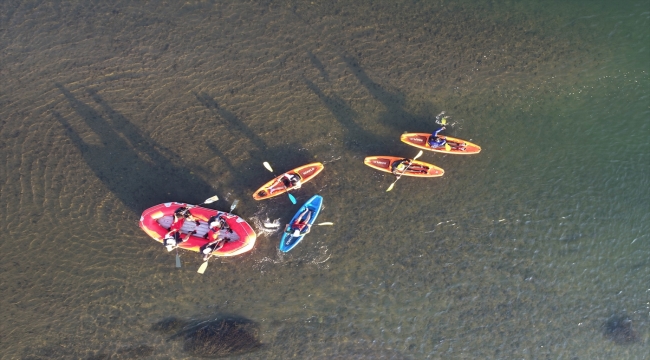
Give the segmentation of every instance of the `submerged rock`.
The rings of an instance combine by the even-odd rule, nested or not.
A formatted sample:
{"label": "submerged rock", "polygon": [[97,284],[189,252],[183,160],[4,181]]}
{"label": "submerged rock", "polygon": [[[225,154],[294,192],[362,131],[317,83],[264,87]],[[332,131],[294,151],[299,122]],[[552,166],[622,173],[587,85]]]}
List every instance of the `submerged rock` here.
{"label": "submerged rock", "polygon": [[193,355],[198,356],[208,356],[213,357],[235,355],[254,351],[260,348],[262,344],[257,340],[258,330],[256,325],[250,322],[242,322],[235,319],[220,319],[204,324],[185,335],[184,350]]}
{"label": "submerged rock", "polygon": [[164,332],[178,331],[168,340],[184,339],[183,350],[194,356],[216,358],[243,354],[255,351],[261,348],[262,344],[258,339],[259,328],[257,324],[247,319],[231,316],[205,321],[186,321],[171,317],[154,324],[152,330]]}
{"label": "submerged rock", "polygon": [[632,321],[626,314],[615,314],[608,319],[604,325],[604,335],[617,344],[630,344],[639,340],[638,334],[632,327]]}

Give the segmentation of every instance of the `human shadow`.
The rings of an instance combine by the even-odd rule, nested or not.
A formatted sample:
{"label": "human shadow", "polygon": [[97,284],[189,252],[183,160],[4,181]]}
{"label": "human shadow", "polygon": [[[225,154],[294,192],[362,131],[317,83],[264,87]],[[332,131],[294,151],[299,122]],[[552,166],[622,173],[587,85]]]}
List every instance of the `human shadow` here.
{"label": "human shadow", "polygon": [[317,56],[310,51],[308,51],[307,54],[314,67],[319,70],[320,74],[323,78],[325,81],[329,81],[329,75],[325,68],[324,64],[323,64]]}
{"label": "human shadow", "polygon": [[172,161],[175,156],[172,152],[157,144],[121,114],[105,102],[95,90],[88,90],[89,95],[103,109],[103,113],[76,98],[73,94],[62,85],[57,83],[56,86],[69,102],[71,106],[99,139],[99,144],[92,144],[85,141],[64,116],[57,112],[52,113],[55,119],[61,123],[72,142],[79,150],[83,158],[90,168],[109,190],[134,212],[139,213],[148,207],[158,203],[173,201],[182,201],[190,203],[198,203],[216,192],[209,184],[191,173],[188,168],[175,164],[179,161]]}
{"label": "human shadow", "polygon": [[399,91],[395,92],[388,91],[380,84],[371,79],[371,78],[360,65],[357,59],[346,53],[340,55],[350,70],[356,77],[362,86],[364,86],[376,100],[383,104],[386,110],[380,117],[380,122],[387,126],[400,131],[400,133],[408,129],[406,128],[428,129],[435,126],[435,116],[432,114],[421,116],[414,115],[405,110],[406,100],[406,96]]}
{"label": "human shadow", "polygon": [[226,122],[227,132],[233,135],[220,134],[222,138],[237,138],[242,136],[248,140],[249,145],[246,150],[250,156],[249,162],[260,165],[246,168],[244,172],[242,167],[232,163],[229,158],[221,148],[225,145],[220,141],[207,141],[206,144],[230,171],[236,184],[240,186],[244,184],[249,187],[256,187],[261,185],[259,179],[266,179],[270,175],[261,164],[266,161],[271,162],[278,174],[295,167],[314,161],[309,151],[301,147],[299,143],[291,143],[280,146],[271,147],[252,129],[247,125],[236,115],[219,104],[213,97],[206,93],[197,93],[196,97],[199,102],[212,112],[215,122],[220,123]]}
{"label": "human shadow", "polygon": [[333,115],[338,122],[346,129],[344,142],[349,150],[365,154],[369,152],[385,152],[391,150],[391,144],[394,143],[394,139],[378,135],[365,129],[357,123],[358,115],[345,101],[336,95],[326,95],[315,83],[303,77],[303,81],[310,90],[315,93],[318,97]]}

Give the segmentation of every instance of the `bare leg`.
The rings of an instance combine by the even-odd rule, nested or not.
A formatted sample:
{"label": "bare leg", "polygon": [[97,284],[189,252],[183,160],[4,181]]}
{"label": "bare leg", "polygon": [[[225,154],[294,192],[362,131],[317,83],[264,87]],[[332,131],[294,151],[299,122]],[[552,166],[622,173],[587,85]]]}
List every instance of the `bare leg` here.
{"label": "bare leg", "polygon": [[[309,213],[309,209],[305,209],[299,216],[296,220],[295,223],[299,224],[300,223],[301,223],[305,215]],[[309,216],[307,219],[308,222],[309,218]]]}

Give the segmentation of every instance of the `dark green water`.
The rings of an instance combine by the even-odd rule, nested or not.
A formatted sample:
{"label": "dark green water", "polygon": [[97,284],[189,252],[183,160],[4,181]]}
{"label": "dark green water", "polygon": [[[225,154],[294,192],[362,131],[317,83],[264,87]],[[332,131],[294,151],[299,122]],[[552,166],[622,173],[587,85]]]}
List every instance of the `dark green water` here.
{"label": "dark green water", "polygon": [[[0,243],[0,353],[3,359],[191,358],[179,343],[151,330],[151,325],[165,318],[206,319],[233,313],[259,324],[262,349],[239,357],[267,359],[438,359],[461,358],[645,359],[650,352],[650,158],[650,5],[641,1],[605,2],[352,1],[146,2],[95,2],[6,1],[0,4],[0,191],[4,235]],[[150,206],[172,200],[198,203],[214,194],[223,198],[213,206],[225,211],[234,199],[241,199],[236,212],[258,227],[258,244],[249,254],[213,261],[203,277],[195,272],[201,262],[196,254],[182,253],[183,267],[176,270],[173,257],[136,227],[141,211]],[[263,160],[282,171],[313,161],[325,162],[325,172],[293,194],[303,203],[316,192],[325,198],[320,219],[338,226],[316,228],[289,254],[278,253],[279,233],[265,233],[259,224],[268,218],[287,221],[296,210],[285,197],[256,203],[250,194],[269,178]],[[435,130],[434,117],[443,110],[453,118],[447,134],[474,141],[484,149],[479,155],[457,157],[426,153],[421,159],[446,169],[444,177],[435,179],[402,178],[391,192],[384,192],[393,178],[362,165],[368,155],[414,156],[417,150],[399,142],[400,133]],[[606,335],[608,318],[628,317],[635,335],[629,343],[618,343]]]}

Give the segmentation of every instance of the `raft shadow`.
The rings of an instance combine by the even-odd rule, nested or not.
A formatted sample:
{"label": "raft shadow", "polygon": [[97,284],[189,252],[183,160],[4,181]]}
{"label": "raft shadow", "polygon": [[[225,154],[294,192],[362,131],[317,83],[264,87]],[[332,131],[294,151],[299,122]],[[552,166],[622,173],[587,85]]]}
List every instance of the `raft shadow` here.
{"label": "raft shadow", "polygon": [[68,100],[71,106],[94,133],[99,137],[101,145],[88,144],[74,129],[70,122],[57,112],[52,113],[55,119],[61,123],[72,142],[79,150],[83,158],[90,168],[112,193],[134,212],[139,213],[148,207],[159,203],[171,201],[185,201],[191,203],[198,203],[216,192],[209,184],[191,173],[188,168],[174,164],[180,162],[177,156],[167,149],[155,143],[125,117],[106,103],[94,90],[87,90],[91,97],[104,110],[103,114],[79,100],[62,85],[57,83],[56,86]]}

